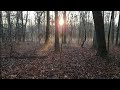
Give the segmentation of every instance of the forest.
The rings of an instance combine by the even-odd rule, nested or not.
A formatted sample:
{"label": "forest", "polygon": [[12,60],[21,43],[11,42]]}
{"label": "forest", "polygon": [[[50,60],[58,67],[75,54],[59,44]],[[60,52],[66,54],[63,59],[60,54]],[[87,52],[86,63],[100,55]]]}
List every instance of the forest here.
{"label": "forest", "polygon": [[0,11],[0,79],[120,79],[120,33],[119,35],[120,29],[120,11]]}

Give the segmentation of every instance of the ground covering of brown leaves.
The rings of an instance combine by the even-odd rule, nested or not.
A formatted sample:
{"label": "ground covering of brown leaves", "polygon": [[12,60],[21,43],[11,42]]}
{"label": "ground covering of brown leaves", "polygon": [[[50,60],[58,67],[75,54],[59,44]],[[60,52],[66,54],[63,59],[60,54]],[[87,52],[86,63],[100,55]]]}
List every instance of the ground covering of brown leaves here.
{"label": "ground covering of brown leaves", "polygon": [[[98,56],[94,55],[96,54],[96,51],[94,49],[86,48],[82,48],[79,46],[77,46],[63,45],[63,48],[61,54],[61,58],[59,51],[58,53],[54,52],[54,49],[51,49],[47,51],[41,51],[36,49],[34,50],[31,44],[30,46],[26,46],[23,50],[23,47],[19,48],[15,53],[14,51],[11,58],[2,58],[2,78],[5,79],[120,79],[120,48],[118,47],[112,48],[107,56],[107,57],[102,58]],[[17,51],[18,51],[20,52],[18,53]],[[38,51],[40,52],[35,52]]]}

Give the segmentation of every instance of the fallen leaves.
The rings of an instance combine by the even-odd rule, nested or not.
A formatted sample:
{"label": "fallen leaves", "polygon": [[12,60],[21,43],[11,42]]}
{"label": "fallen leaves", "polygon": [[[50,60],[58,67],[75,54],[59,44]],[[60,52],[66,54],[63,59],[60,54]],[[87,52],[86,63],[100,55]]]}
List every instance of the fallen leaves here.
{"label": "fallen leaves", "polygon": [[[8,79],[81,79],[85,78],[90,79],[113,79],[120,78],[120,61],[119,63],[120,57],[120,49],[118,48],[114,48],[109,51],[111,51],[107,58],[100,58],[102,57],[95,56],[96,51],[92,49],[86,48],[80,48],[79,46],[73,47],[75,46],[63,46],[63,49],[61,55],[61,59],[60,57],[60,53],[55,53],[52,49],[48,51],[40,51],[39,55],[34,52],[32,52],[32,48],[30,52],[30,50],[25,51],[25,54],[21,49],[20,53],[14,53],[14,56],[19,55],[17,56],[24,55],[31,58],[24,58],[26,57],[20,58],[6,58],[8,59],[3,58],[2,61],[2,75],[3,79],[7,78]],[[31,56],[34,55],[34,57]],[[29,49],[28,47],[27,49]]]}

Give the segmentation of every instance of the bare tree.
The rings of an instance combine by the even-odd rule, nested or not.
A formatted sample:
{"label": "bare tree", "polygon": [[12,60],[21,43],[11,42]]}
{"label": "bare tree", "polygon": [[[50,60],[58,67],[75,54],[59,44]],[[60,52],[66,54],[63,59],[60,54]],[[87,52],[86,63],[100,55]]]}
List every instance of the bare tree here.
{"label": "bare tree", "polygon": [[59,38],[58,25],[58,11],[55,11],[55,50],[56,52],[60,51]]}
{"label": "bare tree", "polygon": [[119,19],[118,24],[116,37],[116,42],[115,44],[117,47],[118,43],[119,32],[120,26],[120,10],[119,13]]}
{"label": "bare tree", "polygon": [[109,39],[111,31],[111,27],[113,16],[113,14],[111,14],[111,18],[110,23],[108,34],[108,53],[109,51],[109,42],[110,40],[109,41],[110,37]]}
{"label": "bare tree", "polygon": [[19,37],[20,39],[20,35],[19,26],[19,20],[20,14],[18,10],[16,13],[16,31],[15,36],[15,40],[20,40]]}
{"label": "bare tree", "polygon": [[23,33],[23,41],[25,41],[26,35],[26,27],[28,20],[28,10],[26,14],[26,15],[24,28]]}
{"label": "bare tree", "polygon": [[7,40],[11,42],[12,41],[11,32],[11,27],[10,14],[11,12],[10,11],[6,11],[7,15],[8,28],[8,37],[9,39]]}
{"label": "bare tree", "polygon": [[40,32],[40,27],[41,21],[41,17],[44,12],[45,11],[36,11],[37,15],[37,21],[38,31],[38,35],[39,43],[40,43],[42,35]]}
{"label": "bare tree", "polygon": [[2,11],[0,11],[0,34],[3,42],[3,37],[4,39],[3,34],[3,24],[2,15]]}
{"label": "bare tree", "polygon": [[21,23],[21,39],[23,39],[23,34],[24,30],[23,32],[24,28],[23,24],[24,26],[23,21],[23,11],[20,11],[20,15]]}
{"label": "bare tree", "polygon": [[64,30],[64,38],[63,43],[67,44],[66,43],[66,12],[65,10],[63,14],[64,22],[63,28]]}
{"label": "bare tree", "polygon": [[82,19],[85,32],[84,30],[84,39],[81,45],[82,48],[86,40],[86,30],[85,19],[85,15],[88,13],[86,12],[84,13],[83,14]]}
{"label": "bare tree", "polygon": [[102,56],[107,55],[106,45],[105,36],[104,28],[104,24],[101,11],[92,11],[93,15],[93,16],[95,27],[96,36],[98,48],[97,49],[97,55]]}
{"label": "bare tree", "polygon": [[47,11],[47,19],[46,32],[46,36],[45,43],[47,44],[49,42],[50,34],[50,13],[51,12]]}
{"label": "bare tree", "polygon": [[81,25],[81,20],[80,22],[81,18],[81,12],[79,10],[79,26],[78,30],[79,28],[78,40],[78,45],[80,42],[80,37]]}
{"label": "bare tree", "polygon": [[2,23],[2,11],[0,11],[0,79],[2,79],[2,67],[1,60],[2,60],[1,56],[2,52],[1,48],[2,44],[1,46],[2,42],[2,37],[3,33],[1,32],[3,32]]}
{"label": "bare tree", "polygon": [[10,47],[10,55],[9,53],[10,57],[11,57],[13,49],[12,38],[12,34],[11,21],[11,11],[6,11],[7,15],[8,28],[8,39],[9,37],[8,41],[10,41],[8,43]]}
{"label": "bare tree", "polygon": [[114,43],[114,31],[115,33],[114,29],[115,31],[114,22],[114,11],[112,11],[112,26],[111,37],[111,41],[113,45]]}
{"label": "bare tree", "polygon": [[97,44],[96,35],[96,31],[94,31],[93,40],[93,44],[92,48],[97,49]]}

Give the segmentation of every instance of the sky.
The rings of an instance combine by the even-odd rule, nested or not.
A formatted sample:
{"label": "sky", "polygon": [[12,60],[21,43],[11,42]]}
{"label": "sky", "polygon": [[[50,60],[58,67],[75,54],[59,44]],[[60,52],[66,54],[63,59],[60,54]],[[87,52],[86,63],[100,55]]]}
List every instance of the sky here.
{"label": "sky", "polygon": [[[30,14],[29,18],[33,20],[34,20],[34,13],[36,12],[32,11],[29,11],[29,16]],[[115,19],[115,24],[119,23],[118,22],[118,13],[117,11],[117,15]],[[79,14],[78,11],[70,11],[74,14],[75,13],[78,15]],[[53,14],[54,15],[52,11],[50,11],[51,16]],[[92,17],[92,12],[90,12],[90,17]],[[67,15],[69,13],[67,10]]]}
{"label": "sky", "polygon": [[[34,25],[35,14],[34,16],[35,12],[36,11],[28,11],[28,15],[29,13],[28,17],[32,22]],[[79,15],[79,12],[77,11],[66,11],[67,17],[69,17],[67,16],[71,14],[67,14],[70,12],[74,14],[77,13],[75,14]],[[118,19],[119,15],[118,17],[119,13],[118,15],[119,11],[117,11],[117,14],[115,20],[115,24],[118,24]],[[53,15],[54,17],[54,12],[52,11],[50,11],[50,15]],[[25,15],[27,11],[25,11],[24,10],[23,15]],[[92,12],[90,12],[90,17],[92,17]],[[92,18],[89,20],[93,22],[93,19]],[[59,11],[59,13],[63,13],[61,12]],[[107,10],[107,12],[108,12],[108,11]],[[79,21],[79,20],[78,19],[78,21]]]}

